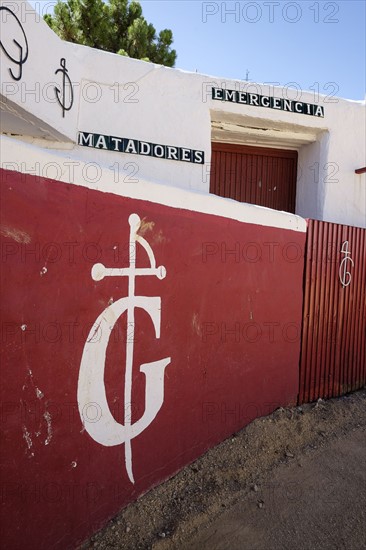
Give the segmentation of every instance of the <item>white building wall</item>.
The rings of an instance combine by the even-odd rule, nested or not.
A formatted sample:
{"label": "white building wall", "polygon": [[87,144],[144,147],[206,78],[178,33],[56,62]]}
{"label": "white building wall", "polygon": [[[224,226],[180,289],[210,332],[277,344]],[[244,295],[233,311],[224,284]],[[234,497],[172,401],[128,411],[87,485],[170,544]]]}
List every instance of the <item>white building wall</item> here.
{"label": "white building wall", "polygon": [[[36,138],[41,146],[57,150],[67,150],[70,159],[96,163],[104,170],[111,170],[116,180],[132,185],[139,180],[208,193],[212,140],[282,148],[297,149],[299,154],[296,213],[302,216],[366,227],[366,195],[365,176],[355,175],[355,169],[365,166],[365,103],[320,96],[319,103],[325,110],[324,118],[266,108],[212,100],[211,86],[295,99],[296,91],[228,80],[171,69],[61,41],[31,9],[27,2],[18,2],[18,15],[28,39],[29,55],[22,68],[22,81],[16,82],[9,76],[9,68],[17,69],[1,51],[1,95],[3,122],[2,132],[15,139],[31,141]],[[76,144],[79,131],[123,137],[205,151],[205,166],[196,164],[82,147]],[[63,58],[74,86],[74,105],[64,116],[55,98],[54,87],[61,86],[61,74],[55,74]],[[10,17],[6,25],[2,24],[2,42],[11,50],[14,37],[22,40],[18,23]],[[317,103],[313,93],[302,93],[298,100],[309,103]],[[27,17],[21,17],[26,8]]]}
{"label": "white building wall", "polygon": [[366,187],[365,174],[357,175],[354,170],[366,166],[366,137],[365,104],[349,101],[339,100],[339,103],[332,105],[331,114],[333,131],[330,136],[327,162],[332,164],[327,171],[328,178],[325,184],[325,194],[323,218],[327,221],[334,221],[345,224],[366,227]]}

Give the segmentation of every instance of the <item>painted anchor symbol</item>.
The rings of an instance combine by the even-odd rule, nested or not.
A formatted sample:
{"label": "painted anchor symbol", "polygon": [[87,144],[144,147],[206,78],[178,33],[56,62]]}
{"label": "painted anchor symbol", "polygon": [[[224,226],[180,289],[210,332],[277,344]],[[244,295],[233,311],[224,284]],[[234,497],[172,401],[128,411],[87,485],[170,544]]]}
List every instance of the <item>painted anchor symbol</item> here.
{"label": "painted anchor symbol", "polygon": [[[74,99],[73,88],[70,78],[68,74],[68,70],[66,67],[66,60],[63,58],[61,58],[60,63],[61,67],[55,71],[55,75],[61,72],[63,76],[63,84],[62,97],[60,100],[61,90],[55,86],[54,88],[55,90],[57,100],[60,106],[62,107],[63,117],[65,117],[65,111],[68,111],[72,109]],[[66,78],[68,81],[70,92],[70,103],[67,108],[65,104],[66,86]]]}
{"label": "painted anchor symbol", "polygon": [[[86,430],[95,441],[105,446],[125,445],[125,464],[129,479],[133,483],[131,440],[143,432],[156,417],[164,401],[164,370],[171,361],[171,357],[140,365],[140,371],[146,376],[145,397],[145,410],[143,416],[132,424],[132,377],[134,342],[134,316],[135,308],[140,308],[147,312],[153,322],[156,338],[160,338],[161,310],[161,297],[135,296],[135,276],[153,276],[161,280],[166,277],[166,270],[164,266],[157,267],[153,252],[149,244],[144,238],[137,234],[141,221],[137,213],[129,216],[130,233],[129,268],[107,268],[102,264],[94,264],[91,274],[94,281],[100,281],[105,277],[128,277],[128,296],[120,299],[110,305],[99,315],[90,331],[84,347],[79,374],[77,398],[80,417]],[[117,321],[124,312],[127,312],[126,361],[124,399],[124,424],[117,423],[111,412],[107,400],[104,379],[106,352],[111,333]],[[137,244],[141,245],[149,256],[150,268],[136,268],[136,252]],[[91,407],[98,413],[90,419],[88,413]],[[96,343],[95,337],[98,332],[99,338]]]}

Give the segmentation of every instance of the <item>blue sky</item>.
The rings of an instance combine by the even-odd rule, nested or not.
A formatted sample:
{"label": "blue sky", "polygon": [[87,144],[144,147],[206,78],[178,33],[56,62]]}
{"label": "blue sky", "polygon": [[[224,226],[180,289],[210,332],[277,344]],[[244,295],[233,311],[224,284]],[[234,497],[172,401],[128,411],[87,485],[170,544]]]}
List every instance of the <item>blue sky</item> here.
{"label": "blue sky", "polygon": [[[364,99],[365,95],[366,52],[365,35],[366,16],[364,0],[318,1],[299,0],[294,2],[285,0],[230,1],[166,0],[141,0],[145,18],[154,25],[156,29],[171,28],[174,36],[174,47],[178,53],[176,68],[233,79],[245,80],[249,70],[248,80],[256,82],[277,82],[281,85],[292,83],[304,90],[312,90],[356,100]],[[34,1],[30,4],[41,6],[47,2]]]}

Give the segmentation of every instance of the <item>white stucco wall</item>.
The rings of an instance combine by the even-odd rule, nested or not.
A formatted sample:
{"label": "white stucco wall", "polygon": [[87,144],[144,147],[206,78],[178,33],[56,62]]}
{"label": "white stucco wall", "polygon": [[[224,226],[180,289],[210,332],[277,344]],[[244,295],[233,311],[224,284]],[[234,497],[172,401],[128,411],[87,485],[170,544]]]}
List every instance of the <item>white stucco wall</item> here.
{"label": "white stucco wall", "polygon": [[[22,67],[23,77],[18,83],[10,77],[9,68],[16,72],[17,68],[1,50],[1,100],[3,124],[2,132],[10,139],[32,142],[33,160],[37,159],[37,152],[47,148],[56,161],[65,150],[71,162],[97,163],[101,171],[112,173],[115,181],[136,185],[136,180],[205,193],[209,193],[209,177],[212,140],[284,148],[298,149],[299,155],[296,212],[302,216],[366,227],[366,193],[365,176],[355,175],[354,169],[365,166],[365,103],[321,96],[318,103],[324,107],[324,118],[260,107],[212,100],[211,86],[248,91],[283,98],[295,98],[297,91],[266,86],[234,81],[171,69],[61,41],[31,9],[27,2],[17,2],[18,15],[28,39],[29,55]],[[77,146],[78,131],[122,137],[204,151],[205,165],[142,156]],[[66,66],[74,88],[74,105],[64,116],[55,96],[54,85],[61,87],[62,77],[54,72],[60,67],[61,58],[66,59]],[[10,16],[1,29],[3,44],[14,57],[20,54],[13,42],[14,37],[21,43],[24,39],[17,22]],[[302,93],[298,100],[308,103],[317,103],[313,93]],[[2,165],[11,161],[6,155],[1,158]],[[9,151],[8,143],[3,150]]]}

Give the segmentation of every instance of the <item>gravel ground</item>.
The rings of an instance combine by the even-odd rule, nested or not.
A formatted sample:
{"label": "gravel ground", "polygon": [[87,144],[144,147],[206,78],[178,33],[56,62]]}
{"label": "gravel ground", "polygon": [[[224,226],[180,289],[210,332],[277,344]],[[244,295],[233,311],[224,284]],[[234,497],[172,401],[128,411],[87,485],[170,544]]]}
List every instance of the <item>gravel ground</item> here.
{"label": "gravel ground", "polygon": [[286,550],[337,549],[358,550],[366,547],[365,525],[366,445],[366,389],[340,398],[275,411],[271,416],[258,419],[210,451],[163,484],[147,493],[123,510],[103,529],[82,546],[82,550],[92,549],[215,550]]}

